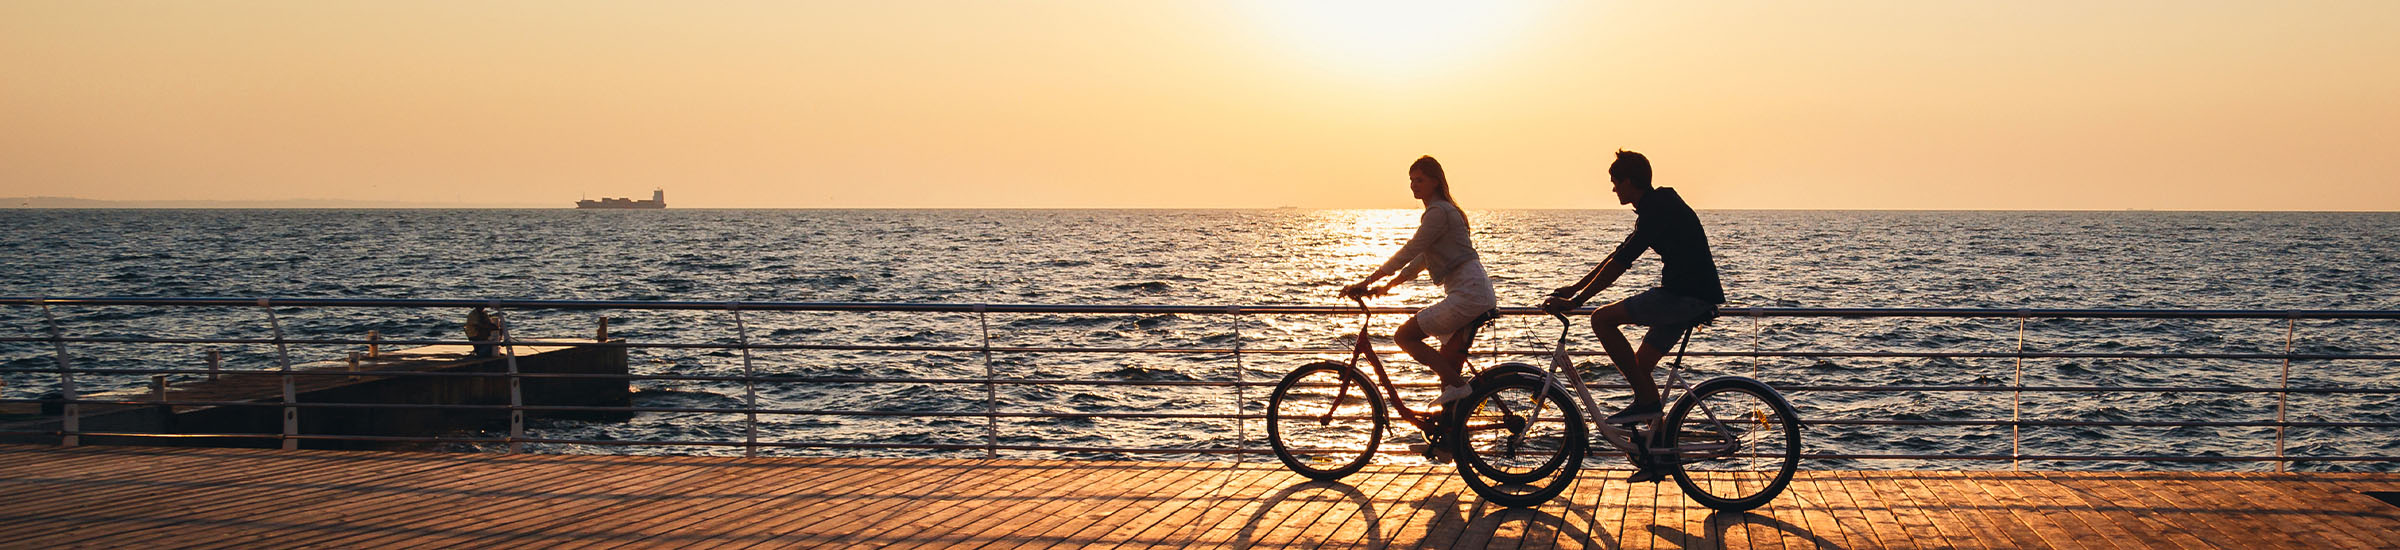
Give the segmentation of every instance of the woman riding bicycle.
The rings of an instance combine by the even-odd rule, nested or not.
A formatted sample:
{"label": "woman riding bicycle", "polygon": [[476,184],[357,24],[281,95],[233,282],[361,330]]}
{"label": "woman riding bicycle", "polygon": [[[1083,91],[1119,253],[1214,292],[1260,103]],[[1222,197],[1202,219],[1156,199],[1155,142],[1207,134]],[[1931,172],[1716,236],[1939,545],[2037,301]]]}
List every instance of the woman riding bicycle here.
{"label": "woman riding bicycle", "polygon": [[[1430,273],[1433,281],[1443,287],[1445,299],[1417,312],[1394,333],[1394,340],[1409,356],[1433,369],[1442,381],[1442,391],[1435,404],[1442,405],[1468,396],[1472,390],[1461,374],[1469,343],[1457,336],[1480,316],[1496,306],[1496,296],[1471,239],[1467,219],[1452,199],[1449,185],[1440,164],[1430,156],[1419,157],[1408,170],[1412,194],[1426,205],[1417,231],[1405,246],[1366,279],[1343,288],[1344,297],[1378,296],[1422,273]],[[1442,346],[1438,351],[1424,341],[1430,336],[1439,336]],[[1393,279],[1378,288],[1372,284],[1388,275]]]}

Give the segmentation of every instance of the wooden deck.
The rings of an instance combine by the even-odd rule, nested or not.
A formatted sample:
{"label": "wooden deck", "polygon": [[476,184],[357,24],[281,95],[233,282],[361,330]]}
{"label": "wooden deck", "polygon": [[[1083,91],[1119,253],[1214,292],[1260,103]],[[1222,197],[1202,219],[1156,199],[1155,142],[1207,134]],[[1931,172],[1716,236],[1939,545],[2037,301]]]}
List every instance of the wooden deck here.
{"label": "wooden deck", "polygon": [[559,456],[180,448],[0,446],[0,547],[445,548],[1161,547],[1762,548],[2400,548],[2400,509],[2360,491],[2400,491],[2400,474],[2341,474],[1806,471],[1780,499],[1750,514],[1715,514],[1684,499],[1673,483],[1628,485],[1621,470],[1586,471],[1569,496],[1535,510],[1506,510],[1483,504],[1445,468],[1379,467],[1340,483],[1311,483],[1268,464],[981,460]]}

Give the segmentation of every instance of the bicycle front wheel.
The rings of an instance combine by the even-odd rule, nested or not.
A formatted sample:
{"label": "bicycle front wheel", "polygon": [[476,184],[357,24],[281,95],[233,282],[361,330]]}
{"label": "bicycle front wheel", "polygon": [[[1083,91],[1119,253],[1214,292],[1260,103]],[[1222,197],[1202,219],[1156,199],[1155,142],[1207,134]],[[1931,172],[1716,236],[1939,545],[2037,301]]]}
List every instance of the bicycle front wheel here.
{"label": "bicycle front wheel", "polygon": [[1341,362],[1323,361],[1302,366],[1288,374],[1276,387],[1270,398],[1267,419],[1269,441],[1278,459],[1295,472],[1314,480],[1330,481],[1355,473],[1369,463],[1380,443],[1386,424],[1385,405],[1363,373]]}
{"label": "bicycle front wheel", "polygon": [[1673,459],[1682,465],[1672,476],[1688,496],[1711,509],[1732,512],[1750,510],[1773,500],[1788,484],[1795,472],[1801,447],[1798,414],[1782,396],[1761,382],[1741,377],[1724,377],[1704,381],[1677,403],[1668,416],[1665,440],[1675,443]]}
{"label": "bicycle front wheel", "polygon": [[1511,507],[1535,506],[1561,493],[1575,477],[1588,446],[1583,419],[1564,391],[1554,386],[1545,387],[1536,376],[1499,377],[1454,406],[1463,407],[1450,430],[1459,471],[1467,485],[1487,501]]}

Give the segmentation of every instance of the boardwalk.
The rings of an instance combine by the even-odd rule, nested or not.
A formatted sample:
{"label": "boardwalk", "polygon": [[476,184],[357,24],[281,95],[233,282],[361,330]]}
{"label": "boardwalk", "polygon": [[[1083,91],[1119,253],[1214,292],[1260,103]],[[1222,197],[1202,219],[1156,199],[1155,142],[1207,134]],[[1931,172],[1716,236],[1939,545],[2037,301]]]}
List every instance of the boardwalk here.
{"label": "boardwalk", "polygon": [[1663,549],[1672,548],[2400,548],[2400,509],[2360,491],[2400,491],[2400,474],[2359,474],[1952,472],[1806,472],[1782,498],[1753,514],[1716,514],[1687,502],[1672,483],[1628,485],[1621,470],[1588,471],[1564,500],[1533,510],[1502,510],[1479,502],[1447,469],[1376,467],[1341,484],[1308,483],[1269,464],[889,459],[626,457],[93,447],[0,446],[0,546],[21,548],[102,547],[546,548],[1063,547],[1095,548],[1274,547],[1349,548],[1414,547]]}

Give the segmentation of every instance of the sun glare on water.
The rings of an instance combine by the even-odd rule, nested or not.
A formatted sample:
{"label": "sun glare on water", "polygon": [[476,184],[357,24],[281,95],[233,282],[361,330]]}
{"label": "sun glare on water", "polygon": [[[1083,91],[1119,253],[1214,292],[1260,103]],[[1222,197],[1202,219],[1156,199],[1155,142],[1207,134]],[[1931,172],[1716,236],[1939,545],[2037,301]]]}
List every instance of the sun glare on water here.
{"label": "sun glare on water", "polygon": [[1247,6],[1293,56],[1308,59],[1342,71],[1385,76],[1398,76],[1458,68],[1495,53],[1512,35],[1536,16],[1532,3],[1510,1],[1466,2],[1420,0],[1380,1],[1329,0],[1253,1]]}

